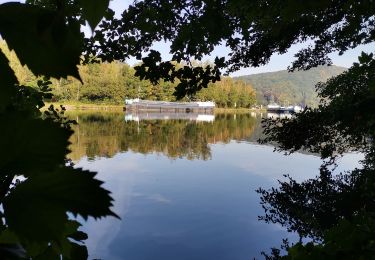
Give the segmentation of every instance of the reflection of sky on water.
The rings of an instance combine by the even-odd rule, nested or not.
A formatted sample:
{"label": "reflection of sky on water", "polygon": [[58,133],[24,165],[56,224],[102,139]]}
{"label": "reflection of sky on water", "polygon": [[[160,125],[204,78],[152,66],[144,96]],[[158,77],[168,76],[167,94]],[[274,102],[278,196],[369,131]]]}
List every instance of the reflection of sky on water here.
{"label": "reflection of sky on water", "polygon": [[[312,155],[296,154],[288,156],[273,152],[273,148],[241,142],[232,142],[228,144],[219,144],[211,145],[212,159],[207,161],[179,159],[171,160],[166,157],[154,154],[145,155],[130,153],[120,153],[109,159],[105,158],[89,161],[84,158],[78,163],[79,167],[99,171],[98,178],[105,181],[105,186],[112,191],[115,201],[114,210],[123,220],[109,218],[99,221],[88,221],[84,228],[89,234],[88,246],[91,258],[115,259],[232,259],[251,259],[263,250],[268,251],[270,247],[280,245],[282,239],[289,235],[279,226],[257,222],[257,216],[263,213],[259,203],[259,196],[254,191],[261,186],[265,188],[275,186],[277,178],[282,178],[282,174],[289,174],[298,181],[317,175],[320,159]],[[342,160],[343,169],[353,168],[360,156],[351,154]]]}

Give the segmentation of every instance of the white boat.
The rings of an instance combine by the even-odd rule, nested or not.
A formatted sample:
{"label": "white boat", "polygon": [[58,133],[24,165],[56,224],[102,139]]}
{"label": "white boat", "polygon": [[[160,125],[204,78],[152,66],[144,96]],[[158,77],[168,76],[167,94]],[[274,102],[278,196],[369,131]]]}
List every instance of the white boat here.
{"label": "white boat", "polygon": [[280,105],[276,104],[277,103],[273,103],[268,105],[267,106],[267,111],[280,111],[280,107],[281,109]]}
{"label": "white boat", "polygon": [[297,105],[293,107],[294,112],[297,113],[304,111],[302,110],[304,109],[300,106]]}
{"label": "white boat", "polygon": [[125,99],[125,109],[128,110],[146,111],[163,112],[194,112],[192,111],[199,112],[212,112],[215,106],[215,103],[210,101],[204,102],[179,102],[157,101],[148,100],[132,99]]}
{"label": "white boat", "polygon": [[292,114],[288,113],[276,113],[270,112],[268,113],[267,114],[267,118],[271,118],[275,119],[278,118],[282,119],[287,118],[289,119],[292,118]]}
{"label": "white boat", "polygon": [[274,112],[282,113],[286,112],[297,113],[302,111],[303,110],[302,107],[298,106],[299,105],[291,106],[286,106],[288,107],[277,105],[279,104],[272,103],[274,104],[269,104],[267,107],[267,111]]}

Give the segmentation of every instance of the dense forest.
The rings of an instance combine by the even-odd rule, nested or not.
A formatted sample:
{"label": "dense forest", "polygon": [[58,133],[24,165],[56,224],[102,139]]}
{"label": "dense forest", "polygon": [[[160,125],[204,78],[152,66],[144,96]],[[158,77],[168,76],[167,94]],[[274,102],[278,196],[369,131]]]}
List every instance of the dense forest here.
{"label": "dense forest", "polygon": [[287,105],[290,104],[296,104],[312,106],[316,106],[319,100],[316,93],[315,86],[318,82],[325,82],[332,77],[342,73],[346,68],[335,66],[321,66],[319,67],[313,68],[307,71],[296,71],[291,73],[285,70],[281,71],[249,75],[237,77],[235,78],[250,84],[256,90],[257,102],[260,104],[267,104],[270,102],[274,102]]}
{"label": "dense forest", "polygon": [[[125,99],[139,98],[143,99],[152,100],[175,101],[174,91],[177,83],[166,82],[162,81],[155,85],[146,80],[141,80],[135,76],[135,72],[134,68],[124,63],[118,62],[113,62],[109,63],[93,63],[79,66],[79,73],[83,83],[72,77],[51,80],[52,84],[51,87],[54,98],[50,101],[59,102],[77,102],[101,104],[123,104]],[[240,81],[235,81],[229,77],[225,77],[220,81],[209,84],[207,88],[202,89],[193,96],[184,98],[185,101],[191,100],[214,101],[218,107],[237,107],[248,108],[256,104],[255,90],[250,85]],[[14,69],[21,84],[36,86],[38,79],[31,72],[28,68],[21,66],[15,54],[8,49],[5,42],[1,40],[0,47],[10,60],[11,65]]]}

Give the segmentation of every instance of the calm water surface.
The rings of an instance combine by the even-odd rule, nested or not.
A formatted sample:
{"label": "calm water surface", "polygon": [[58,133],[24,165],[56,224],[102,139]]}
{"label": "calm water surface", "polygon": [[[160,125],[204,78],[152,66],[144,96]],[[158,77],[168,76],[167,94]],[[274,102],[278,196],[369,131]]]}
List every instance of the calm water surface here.
{"label": "calm water surface", "polygon": [[[90,235],[87,244],[91,259],[128,259],[132,260],[163,259],[224,259],[228,260],[260,258],[260,252],[281,244],[282,238],[296,239],[296,235],[287,233],[282,227],[258,222],[258,216],[264,214],[259,202],[259,196],[255,191],[258,187],[269,188],[277,185],[277,179],[283,179],[282,174],[289,174],[299,181],[316,176],[321,161],[314,155],[297,153],[289,156],[273,152],[273,146],[261,146],[255,141],[261,136],[260,115],[217,115],[213,118],[209,117],[195,117],[178,120],[163,120],[147,117],[126,116],[122,113],[85,113],[71,113],[70,116],[79,122],[71,139],[71,157],[77,166],[98,172],[98,178],[106,182],[104,186],[111,191],[115,200],[114,210],[122,219],[107,218],[99,221],[90,220],[85,223],[84,230]],[[354,168],[361,156],[352,154],[341,159],[341,170]]]}

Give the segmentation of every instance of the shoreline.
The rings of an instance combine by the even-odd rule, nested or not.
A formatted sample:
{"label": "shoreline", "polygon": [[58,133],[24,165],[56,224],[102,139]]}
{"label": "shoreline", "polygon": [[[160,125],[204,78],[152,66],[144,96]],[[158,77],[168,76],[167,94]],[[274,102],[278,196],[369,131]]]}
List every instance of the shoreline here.
{"label": "shoreline", "polygon": [[[104,111],[119,112],[123,112],[124,110],[124,105],[119,105],[99,104],[73,103],[69,103],[49,102],[45,102],[45,107],[42,109],[44,110],[50,106],[50,105],[54,105],[55,108],[59,108],[61,104],[65,107],[66,111]],[[240,108],[221,108],[215,107],[214,109],[214,113],[239,113],[262,112],[266,112],[266,109],[262,109]]]}
{"label": "shoreline", "polygon": [[100,104],[96,104],[76,103],[49,102],[45,102],[45,107],[42,109],[47,109],[50,105],[54,105],[55,108],[59,108],[61,104],[65,107],[66,111],[73,111],[88,110],[95,111],[93,110],[102,111],[109,111],[118,112],[123,111],[124,106],[122,105],[116,105]]}

